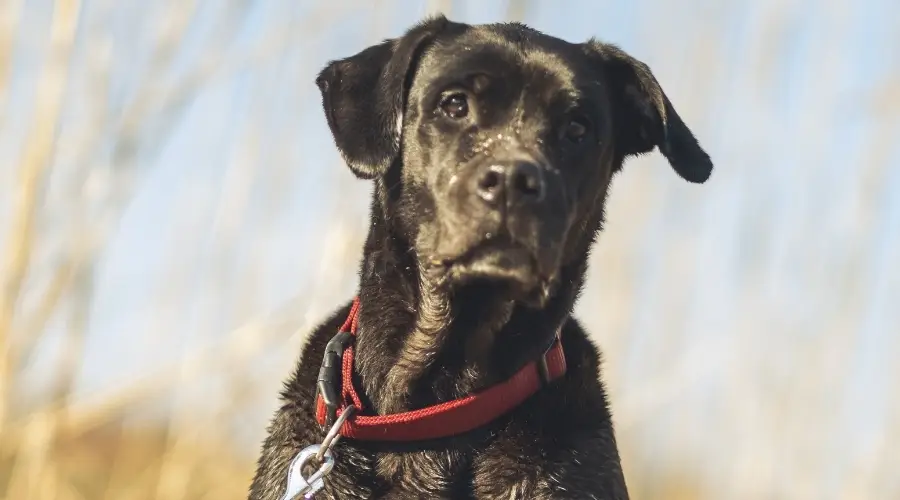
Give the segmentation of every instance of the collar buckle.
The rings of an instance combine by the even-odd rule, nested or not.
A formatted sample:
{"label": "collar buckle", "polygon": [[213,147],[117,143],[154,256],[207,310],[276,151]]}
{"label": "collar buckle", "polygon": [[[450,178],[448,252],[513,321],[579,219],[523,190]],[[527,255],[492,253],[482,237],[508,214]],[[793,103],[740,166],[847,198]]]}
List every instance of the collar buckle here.
{"label": "collar buckle", "polygon": [[560,326],[555,333],[550,342],[542,352],[538,359],[536,361],[536,366],[542,386],[547,386],[552,380],[547,358],[551,351],[561,339],[561,334],[562,326]]}
{"label": "collar buckle", "polygon": [[326,421],[325,425],[329,426],[334,423],[338,407],[340,406],[343,395],[341,391],[341,373],[343,354],[353,337],[351,333],[346,331],[339,331],[326,345],[325,350],[317,379],[317,395],[321,396],[326,409]]}

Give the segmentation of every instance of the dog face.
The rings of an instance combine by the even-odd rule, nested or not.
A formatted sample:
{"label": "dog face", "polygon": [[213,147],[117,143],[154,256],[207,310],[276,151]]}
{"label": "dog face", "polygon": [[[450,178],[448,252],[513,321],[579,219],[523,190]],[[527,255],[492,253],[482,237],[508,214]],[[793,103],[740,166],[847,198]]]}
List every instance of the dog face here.
{"label": "dog face", "polygon": [[576,45],[538,32],[519,24],[464,25],[438,17],[419,24],[401,37],[369,48],[351,57],[330,63],[317,78],[331,132],[344,159],[358,178],[378,179],[382,207],[397,233],[408,241],[422,268],[439,274],[449,286],[461,286],[474,281],[506,285],[517,298],[547,297],[563,266],[586,252],[600,224],[607,186],[626,156],[648,152],[657,146],[680,176],[691,182],[704,182],[711,173],[712,163],[675,111],[648,68],[615,47],[592,41]]}

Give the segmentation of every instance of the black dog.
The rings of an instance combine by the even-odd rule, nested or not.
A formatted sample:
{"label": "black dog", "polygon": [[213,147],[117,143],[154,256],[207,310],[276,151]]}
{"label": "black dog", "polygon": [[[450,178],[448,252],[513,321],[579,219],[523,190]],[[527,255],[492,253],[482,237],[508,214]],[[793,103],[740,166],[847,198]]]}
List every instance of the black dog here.
{"label": "black dog", "polygon": [[[594,40],[575,45],[515,23],[469,26],[437,17],[416,25],[405,34],[328,65],[317,78],[327,120],[341,154],[357,178],[374,179],[370,227],[360,266],[359,309],[347,304],[316,329],[303,350],[299,367],[282,392],[283,403],[270,427],[250,493],[251,500],[282,499],[291,462],[301,449],[321,442],[335,417],[343,417],[342,438],[332,449],[335,465],[316,498],[503,499],[628,499],[604,388],[599,377],[599,353],[570,312],[585,279],[588,253],[603,221],[603,209],[611,177],[620,170],[626,157],[659,149],[680,177],[697,184],[708,180],[713,164],[674,109],[647,66],[614,47]],[[357,336],[335,333],[356,324]],[[396,421],[422,418],[412,426]]]}

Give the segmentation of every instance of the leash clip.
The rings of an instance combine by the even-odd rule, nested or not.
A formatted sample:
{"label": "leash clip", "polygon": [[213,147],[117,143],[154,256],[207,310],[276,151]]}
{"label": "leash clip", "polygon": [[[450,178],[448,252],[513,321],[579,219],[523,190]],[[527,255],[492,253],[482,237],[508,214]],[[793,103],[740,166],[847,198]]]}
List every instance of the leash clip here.
{"label": "leash clip", "polygon": [[[339,440],[341,436],[339,432],[345,421],[355,413],[356,407],[351,405],[344,409],[332,426],[321,443],[309,446],[300,451],[291,463],[288,474],[287,484],[285,493],[280,500],[295,500],[301,494],[305,500],[313,499],[315,494],[324,488],[324,479],[332,470],[336,462],[332,449]],[[303,469],[312,458],[320,462],[318,469],[308,477],[303,476]]]}
{"label": "leash clip", "polygon": [[[332,451],[319,445],[312,445],[305,448],[295,457],[290,466],[286,491],[281,500],[295,500],[300,494],[306,500],[314,498],[314,494],[324,488],[324,477],[330,472],[334,465],[334,459]],[[324,458],[317,471],[308,477],[304,477],[302,471],[307,462],[321,452]]]}

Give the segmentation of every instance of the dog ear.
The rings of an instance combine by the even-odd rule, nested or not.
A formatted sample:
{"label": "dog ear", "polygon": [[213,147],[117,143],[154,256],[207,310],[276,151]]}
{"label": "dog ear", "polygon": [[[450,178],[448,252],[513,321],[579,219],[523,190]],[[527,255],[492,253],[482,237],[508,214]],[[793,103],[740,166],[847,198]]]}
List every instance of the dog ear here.
{"label": "dog ear", "polygon": [[388,40],[368,48],[351,57],[329,62],[315,80],[321,93],[325,115],[336,145],[345,161],[358,178],[372,179],[385,173],[399,153],[400,147],[403,116],[409,84],[422,49],[448,22],[442,15],[424,21],[410,29],[402,37]]}
{"label": "dog ear", "polygon": [[588,49],[596,56],[600,57],[610,90],[614,108],[613,116],[617,145],[623,155],[636,155],[649,152],[657,146],[674,170],[685,180],[695,183],[704,183],[711,174],[713,167],[710,157],[701,147],[691,131],[677,113],[647,65],[629,55],[614,45],[600,43],[591,39],[587,44]]}

